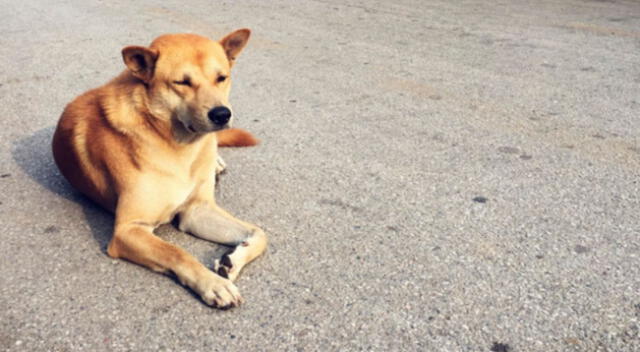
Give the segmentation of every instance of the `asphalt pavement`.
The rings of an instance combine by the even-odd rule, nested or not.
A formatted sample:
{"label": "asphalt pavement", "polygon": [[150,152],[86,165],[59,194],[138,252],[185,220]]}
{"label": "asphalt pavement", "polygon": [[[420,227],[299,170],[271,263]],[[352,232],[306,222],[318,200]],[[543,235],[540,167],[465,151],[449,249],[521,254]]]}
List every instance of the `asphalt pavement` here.
{"label": "asphalt pavement", "polygon": [[[640,351],[640,1],[600,1],[358,0],[278,1],[19,1],[1,0],[0,43],[0,225],[0,350],[13,351]],[[128,45],[146,45],[162,33],[191,32],[217,38],[242,26],[253,29],[252,39],[234,67],[233,103],[237,125],[254,133],[262,142],[258,147],[221,150],[229,166],[216,193],[220,204],[234,214],[265,229],[271,238],[267,254],[248,266],[237,284],[247,303],[240,308],[222,311],[210,308],[174,280],[128,262],[112,260],[104,252],[113,228],[113,217],[75,192],[58,173],[50,152],[50,139],[63,106],[83,91],[106,82],[124,68],[119,50]],[[188,250],[209,266],[225,249],[180,232],[166,224],[157,235]]]}

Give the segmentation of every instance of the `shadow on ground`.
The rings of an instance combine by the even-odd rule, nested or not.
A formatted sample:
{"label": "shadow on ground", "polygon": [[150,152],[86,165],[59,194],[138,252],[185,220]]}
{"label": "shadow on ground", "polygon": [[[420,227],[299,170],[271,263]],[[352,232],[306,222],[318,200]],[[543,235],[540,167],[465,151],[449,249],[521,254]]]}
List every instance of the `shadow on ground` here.
{"label": "shadow on ground", "polygon": [[73,189],[59,172],[54,162],[51,150],[51,140],[55,129],[54,125],[37,131],[30,136],[21,139],[14,143],[12,154],[13,158],[20,168],[30,177],[55,195],[63,197],[78,204],[82,207],[86,219],[91,228],[92,235],[99,245],[102,251],[105,252],[113,230],[113,216]]}

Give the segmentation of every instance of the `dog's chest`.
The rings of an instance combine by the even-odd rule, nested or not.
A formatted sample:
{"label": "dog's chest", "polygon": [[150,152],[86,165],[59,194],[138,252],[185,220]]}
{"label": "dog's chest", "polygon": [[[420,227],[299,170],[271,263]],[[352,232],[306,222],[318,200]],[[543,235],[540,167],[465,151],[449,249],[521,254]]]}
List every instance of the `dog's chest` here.
{"label": "dog's chest", "polygon": [[163,184],[172,185],[173,189],[178,190],[185,197],[184,202],[188,201],[189,196],[204,184],[214,181],[217,151],[216,145],[209,143],[203,143],[195,148],[178,152],[170,152],[160,156],[159,160],[155,163],[158,167],[158,174],[162,174],[164,180]]}

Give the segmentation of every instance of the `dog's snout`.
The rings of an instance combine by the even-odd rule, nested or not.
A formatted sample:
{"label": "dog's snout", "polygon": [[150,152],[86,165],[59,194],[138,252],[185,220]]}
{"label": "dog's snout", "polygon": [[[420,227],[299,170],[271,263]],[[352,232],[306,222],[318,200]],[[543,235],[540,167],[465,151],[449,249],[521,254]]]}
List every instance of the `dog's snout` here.
{"label": "dog's snout", "polygon": [[208,116],[209,118],[214,124],[219,125],[223,125],[229,122],[229,121],[231,117],[231,112],[227,107],[221,106],[220,107],[216,107],[212,109],[208,112]]}

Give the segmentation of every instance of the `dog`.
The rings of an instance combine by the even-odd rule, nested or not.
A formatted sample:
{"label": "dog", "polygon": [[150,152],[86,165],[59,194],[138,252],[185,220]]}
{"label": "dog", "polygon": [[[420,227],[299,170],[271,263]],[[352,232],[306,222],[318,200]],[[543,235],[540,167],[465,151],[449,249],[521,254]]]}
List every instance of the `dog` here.
{"label": "dog", "polygon": [[[217,205],[214,196],[215,180],[214,173],[225,165],[218,161],[217,145],[238,146],[252,146],[258,141],[247,131],[231,128],[233,116],[229,98],[231,83],[231,68],[250,37],[250,29],[239,29],[216,41],[193,34],[169,34],[158,37],[148,46],[128,46],[121,50],[126,69],[107,84],[84,93],[67,105],[60,118],[52,142],[54,160],[63,176],[78,190],[115,215],[114,232],[107,249],[108,256],[128,260],[158,272],[175,275],[179,281],[199,295],[206,304],[220,308],[239,306],[244,301],[234,283],[243,267],[266,251],[267,238],[263,230],[256,226],[237,219]],[[179,229],[200,238],[233,247],[209,269],[186,251],[155,236],[154,231],[159,225],[171,222],[176,217]]]}

